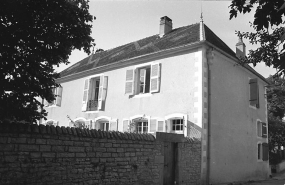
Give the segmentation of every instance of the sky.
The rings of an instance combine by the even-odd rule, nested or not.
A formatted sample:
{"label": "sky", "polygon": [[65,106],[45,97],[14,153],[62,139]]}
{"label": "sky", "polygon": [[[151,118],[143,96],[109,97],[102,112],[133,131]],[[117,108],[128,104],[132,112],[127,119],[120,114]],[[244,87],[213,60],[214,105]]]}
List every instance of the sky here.
{"label": "sky", "polygon": [[[92,36],[95,40],[96,45],[95,49],[101,48],[105,50],[113,48],[144,38],[154,35],[159,34],[159,25],[160,17],[167,16],[172,19],[173,29],[184,26],[190,25],[200,21],[201,12],[202,11],[204,23],[234,51],[238,38],[234,31],[253,31],[249,24],[250,20],[253,23],[254,11],[246,15],[241,14],[236,18],[229,20],[230,15],[229,10],[230,1],[216,1],[212,0],[208,1],[180,0],[171,1],[169,0],[132,0],[108,0],[104,1],[94,0],[90,0],[89,4],[90,8],[89,11],[91,15],[96,16],[96,20],[93,21]],[[56,71],[59,72],[88,56],[84,51],[74,50],[69,58],[69,64],[67,65],[63,64],[56,68]],[[253,68],[265,77],[275,73],[276,69],[268,68],[264,64],[260,64]],[[244,40],[247,50],[256,48],[256,46],[252,46],[247,40]]]}

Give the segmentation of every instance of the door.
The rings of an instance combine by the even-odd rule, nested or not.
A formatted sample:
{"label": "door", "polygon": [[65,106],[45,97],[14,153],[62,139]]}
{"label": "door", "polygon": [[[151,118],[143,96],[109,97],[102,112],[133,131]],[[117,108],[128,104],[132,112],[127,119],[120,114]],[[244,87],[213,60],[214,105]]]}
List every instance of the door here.
{"label": "door", "polygon": [[177,147],[177,143],[169,142],[164,142],[164,164],[163,181],[163,185],[174,185],[176,177],[175,176],[176,170]]}

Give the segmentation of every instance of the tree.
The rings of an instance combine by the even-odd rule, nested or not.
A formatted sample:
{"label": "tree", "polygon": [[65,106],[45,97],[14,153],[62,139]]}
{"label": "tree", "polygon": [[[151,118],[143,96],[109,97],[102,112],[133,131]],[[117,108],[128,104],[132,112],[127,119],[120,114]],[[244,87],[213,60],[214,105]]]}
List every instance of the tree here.
{"label": "tree", "polygon": [[259,47],[255,50],[250,50],[248,56],[243,59],[243,62],[252,63],[255,67],[258,62],[264,62],[267,66],[272,67],[277,69],[276,75],[280,76],[285,74],[285,45],[284,41],[285,37],[284,18],[285,10],[285,5],[284,0],[232,0],[230,7],[230,19],[237,17],[238,13],[247,13],[256,7],[253,23],[249,24],[254,28],[255,32],[237,32],[239,37],[249,39],[250,44],[259,44]]}
{"label": "tree", "polygon": [[283,78],[271,76],[267,78],[268,81],[271,85],[267,88],[267,96],[266,94],[268,105],[268,114],[273,114],[271,115],[277,118],[278,116],[280,120],[281,119],[284,117],[285,113],[285,100],[284,102],[285,96],[285,81]]}
{"label": "tree", "polygon": [[0,120],[19,120],[33,122],[45,117],[46,113],[43,107],[43,103],[38,101],[37,97],[43,98],[50,102],[55,99],[51,89],[59,86],[54,80],[60,76],[52,68],[62,63],[68,64],[68,58],[72,50],[77,49],[82,49],[89,54],[93,39],[90,35],[92,26],[91,23],[95,18],[88,12],[89,6],[87,0],[2,0],[0,10],[0,74]]}
{"label": "tree", "polygon": [[285,112],[285,104],[284,100],[285,96],[285,81],[283,78],[271,76],[270,77],[266,79],[269,81],[271,85],[267,88],[267,91],[266,95],[268,104],[268,134],[270,157],[270,162],[271,164],[275,164],[279,163],[282,159],[281,155],[280,154],[281,150],[281,146],[284,146],[285,142],[285,123],[281,120],[284,116]]}

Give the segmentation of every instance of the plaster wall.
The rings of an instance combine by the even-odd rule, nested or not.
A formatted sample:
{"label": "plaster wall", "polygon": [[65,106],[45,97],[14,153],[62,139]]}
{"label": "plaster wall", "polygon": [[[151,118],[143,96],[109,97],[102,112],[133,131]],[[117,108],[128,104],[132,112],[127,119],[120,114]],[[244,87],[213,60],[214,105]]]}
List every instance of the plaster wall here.
{"label": "plaster wall", "polygon": [[198,93],[198,89],[196,81],[198,80],[196,73],[201,65],[201,50],[196,50],[194,51],[185,53],[153,61],[146,62],[146,63],[157,62],[161,64],[161,76],[160,91],[157,93],[132,96],[125,95],[125,86],[126,70],[134,68],[136,66],[130,66],[113,70],[104,72],[103,74],[108,77],[108,81],[107,94],[105,103],[105,107],[103,111],[89,112],[81,112],[84,82],[87,77],[67,82],[61,84],[63,88],[61,107],[47,107],[48,115],[48,119],[52,119],[58,121],[60,126],[68,126],[69,122],[66,116],[68,115],[73,119],[81,117],[88,119],[94,119],[101,116],[106,116],[112,119],[118,119],[118,130],[122,132],[123,128],[122,120],[138,115],[143,115],[163,119],[168,115],[176,113],[187,114],[188,120],[189,122],[194,123],[200,127],[202,126],[201,119],[194,118],[194,113],[202,115],[198,108],[194,108],[194,103],[199,101],[202,92]]}
{"label": "plaster wall", "polygon": [[258,153],[257,146],[257,142],[268,142],[266,138],[257,137],[257,120],[267,123],[266,100],[264,97],[266,83],[260,79],[258,79],[259,89],[259,98],[260,108],[254,108],[249,105],[249,78],[259,78],[242,67],[234,64],[234,62],[217,52],[215,52],[215,57],[211,60],[210,69],[210,109],[209,113],[210,149],[209,153],[210,157],[209,162],[210,172],[209,170],[210,183],[216,184],[214,183],[252,180],[261,179],[265,179],[269,177],[269,165],[268,161],[258,161],[257,157]]}

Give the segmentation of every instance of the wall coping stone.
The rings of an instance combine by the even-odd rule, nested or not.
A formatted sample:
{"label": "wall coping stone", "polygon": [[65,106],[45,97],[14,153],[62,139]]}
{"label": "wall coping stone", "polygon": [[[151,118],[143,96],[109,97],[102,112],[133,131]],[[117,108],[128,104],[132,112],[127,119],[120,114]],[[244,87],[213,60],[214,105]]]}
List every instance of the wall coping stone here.
{"label": "wall coping stone", "polygon": [[100,138],[110,139],[125,140],[149,141],[155,141],[155,137],[151,134],[132,133],[115,131],[105,131],[93,129],[85,129],[87,128],[81,129],[79,128],[59,126],[47,125],[39,124],[41,125],[26,123],[14,123],[2,122],[0,125],[0,132],[3,133],[13,133],[22,134],[31,133],[36,134],[57,135],[72,135],[78,137]]}

